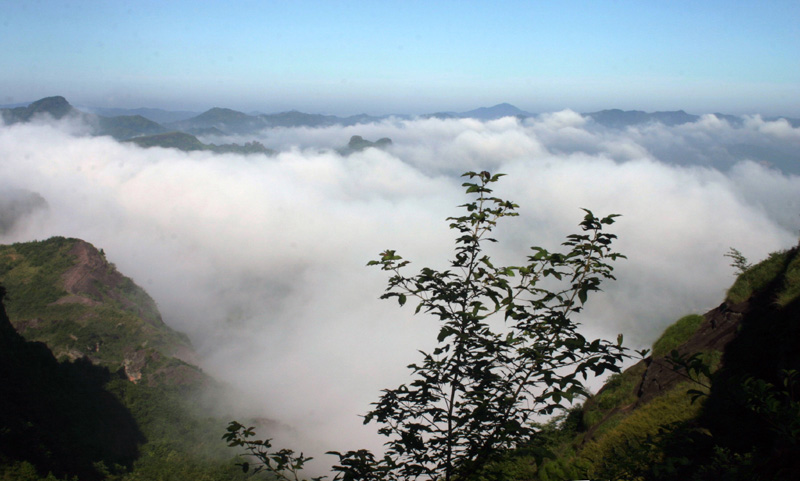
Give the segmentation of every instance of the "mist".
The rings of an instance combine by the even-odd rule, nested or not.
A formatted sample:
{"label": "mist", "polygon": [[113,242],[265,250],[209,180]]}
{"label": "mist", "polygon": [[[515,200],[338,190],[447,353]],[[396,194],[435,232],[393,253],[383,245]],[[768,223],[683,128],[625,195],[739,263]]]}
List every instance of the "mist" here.
{"label": "mist", "polygon": [[[520,204],[520,216],[500,225],[491,254],[502,263],[520,264],[534,244],[555,250],[567,235],[575,232],[586,207],[599,215],[622,214],[611,230],[620,237],[616,249],[629,257],[616,265],[617,281],[603,284],[603,292],[591,298],[580,320],[589,334],[611,337],[623,332],[628,347],[647,348],[666,326],[687,313],[702,313],[720,303],[735,274],[723,254],[734,246],[752,262],[797,243],[800,226],[800,177],[731,155],[730,147],[744,142],[783,152],[799,150],[800,131],[784,121],[768,122],[754,115],[736,127],[711,115],[675,128],[656,124],[619,130],[604,129],[572,111],[562,111],[523,121],[513,118],[484,122],[468,119],[388,119],[379,123],[346,127],[271,129],[254,136],[224,139],[224,143],[257,140],[281,153],[273,157],[139,148],[104,137],[90,137],[72,120],[0,127],[0,242],[6,243],[62,236],[81,238],[104,250],[109,260],[152,295],[168,325],[189,335],[208,373],[232,386],[240,412],[273,419],[289,427],[288,439],[307,445],[289,447],[308,452],[380,446],[373,426],[362,427],[360,418],[381,390],[407,380],[407,364],[417,360],[417,350],[431,347],[436,332],[434,320],[380,299],[387,277],[365,264],[389,247],[413,262],[410,268],[446,267],[455,239],[446,222],[466,200],[459,175],[468,169],[508,173],[496,186],[495,194]],[[388,136],[394,143],[387,151],[370,149],[344,157],[334,152],[354,134],[372,140]]]}

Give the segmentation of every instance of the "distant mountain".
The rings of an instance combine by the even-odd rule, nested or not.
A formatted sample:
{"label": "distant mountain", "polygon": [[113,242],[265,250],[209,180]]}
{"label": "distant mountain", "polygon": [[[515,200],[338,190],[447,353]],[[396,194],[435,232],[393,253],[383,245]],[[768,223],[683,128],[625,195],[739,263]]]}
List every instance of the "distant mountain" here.
{"label": "distant mountain", "polygon": [[293,110],[274,114],[263,114],[259,116],[269,127],[298,127],[302,126],[315,127],[329,126],[339,124],[344,125],[343,119],[335,116],[315,114],[308,114]]}
{"label": "distant mountain", "polygon": [[383,117],[374,117],[364,114],[357,115],[344,118],[330,115],[310,114],[297,111],[289,111],[271,114],[261,114],[251,115],[230,109],[214,108],[195,117],[178,122],[172,123],[168,125],[177,130],[205,135],[199,133],[212,129],[227,135],[235,134],[244,135],[254,133],[267,128],[286,127],[320,127],[338,125],[348,126],[379,121]]}
{"label": "distant mountain", "polygon": [[163,133],[167,131],[165,127],[140,115],[134,115],[132,116],[125,116],[107,117],[99,116],[96,120],[96,133],[99,135],[109,135],[118,140],[124,140],[139,136]]}
{"label": "distant mountain", "polygon": [[462,118],[474,118],[480,120],[493,120],[505,117],[518,117],[522,118],[534,116],[534,114],[524,111],[508,103],[503,103],[490,107],[483,107],[458,114]]}
{"label": "distant mountain", "polygon": [[46,200],[38,193],[22,189],[17,189],[4,186],[3,191],[0,195],[0,235],[9,232],[18,220],[35,211],[45,209],[48,207]]}
{"label": "distant mountain", "polygon": [[78,110],[74,109],[64,97],[57,96],[40,99],[26,106],[9,109],[0,109],[0,115],[5,123],[10,124],[23,122],[27,122],[38,116],[44,115],[48,115],[56,119],[60,119],[69,115],[77,115],[81,113]]}
{"label": "distant mountain", "polygon": [[712,114],[719,119],[728,122],[728,124],[734,127],[741,127],[743,124],[743,119],[741,116],[737,116],[719,113]]}
{"label": "distant mountain", "polygon": [[171,148],[175,148],[184,151],[197,151],[208,150],[206,145],[201,142],[194,136],[190,134],[178,131],[169,132],[155,135],[132,138],[125,141],[126,142],[132,143],[144,148],[154,147]]}
{"label": "distant mountain", "polygon": [[361,137],[356,135],[357,136],[352,136],[347,146],[336,150],[342,155],[349,155],[353,153],[362,151],[368,148],[377,148],[383,150],[392,145],[392,140],[388,138],[381,138],[374,142],[366,140]]}
{"label": "distant mountain", "polygon": [[780,117],[765,117],[764,119],[768,121],[774,121],[782,119],[787,121],[793,128],[800,128],[800,118]]}
{"label": "distant mountain", "polygon": [[168,124],[167,127],[177,130],[184,131],[194,129],[215,128],[227,134],[248,134],[261,130],[267,126],[263,120],[258,117],[251,116],[244,113],[230,109],[215,107],[197,116],[181,121]]}
{"label": "distant mountain", "polygon": [[90,113],[83,112],[73,107],[64,97],[57,96],[41,99],[26,106],[9,109],[0,109],[0,116],[6,124],[22,123],[32,121],[38,117],[46,115],[57,120],[67,117],[73,117],[80,120],[93,127],[95,135],[109,135],[118,140],[144,135],[150,135],[167,131],[167,129],[157,123],[138,115],[128,116],[107,117]]}
{"label": "distant mountain", "polygon": [[127,109],[115,108],[88,108],[87,110],[91,113],[97,114],[106,117],[133,116],[140,116],[157,123],[164,124],[181,121],[197,116],[200,112],[186,111],[169,111],[160,109],[148,108]]}
{"label": "distant mountain", "polygon": [[536,115],[525,111],[507,103],[503,103],[490,107],[483,107],[464,112],[440,112],[422,115],[426,118],[451,119],[456,118],[472,118],[480,120],[494,120],[506,117],[516,117],[521,118],[532,117]]}
{"label": "distant mountain", "polygon": [[277,154],[274,150],[266,148],[264,145],[256,141],[247,142],[243,145],[231,143],[218,145],[214,144],[204,144],[196,136],[183,132],[174,131],[150,136],[137,137],[125,140],[125,142],[133,143],[144,148],[156,147],[169,148],[173,148],[184,151],[208,151],[219,153],[258,154],[271,155]]}
{"label": "distant mountain", "polygon": [[681,110],[677,111],[659,112],[648,113],[643,111],[625,111],[617,109],[613,109],[581,114],[590,118],[595,122],[601,125],[612,128],[624,128],[629,126],[650,123],[661,123],[668,126],[674,126],[697,121],[700,117],[696,115],[689,114]]}
{"label": "distant mountain", "polygon": [[[404,116],[385,116],[377,117],[364,114],[345,117],[289,111],[270,114],[256,113],[249,114],[230,109],[216,107],[195,116],[192,112],[172,112],[156,109],[94,109],[94,112],[117,113],[142,112],[135,115],[107,116],[83,112],[73,107],[61,96],[42,99],[24,106],[0,109],[0,118],[7,124],[27,122],[44,115],[57,119],[68,117],[77,119],[93,127],[93,135],[108,135],[120,141],[136,139],[134,143],[143,147],[157,146],[188,151],[208,151],[222,153],[261,153],[272,156],[275,152],[254,140],[243,145],[218,141],[230,135],[246,136],[274,128],[348,126],[378,122],[390,118],[397,119],[412,118]],[[796,152],[781,146],[742,142],[744,143],[722,146],[713,152],[687,152],[686,156],[673,161],[678,164],[692,165],[698,163],[725,171],[741,160],[751,160],[787,173],[800,174],[800,165]],[[612,129],[623,129],[633,126],[653,124],[676,126],[698,121],[700,117],[682,110],[649,112],[634,110],[610,109],[581,114],[590,120],[590,124]],[[418,118],[458,119],[469,118],[485,121],[511,116],[522,119],[536,116],[507,103],[502,103],[491,107],[483,107],[464,112],[441,112],[423,115]],[[717,117],[740,129],[744,124],[746,117],[715,113]],[[790,118],[764,117],[768,121],[785,120],[795,128],[800,127],[800,119]],[[181,120],[161,124],[146,117]],[[345,155],[354,151],[349,145],[337,150]],[[198,136],[215,141],[218,145],[201,141]]]}

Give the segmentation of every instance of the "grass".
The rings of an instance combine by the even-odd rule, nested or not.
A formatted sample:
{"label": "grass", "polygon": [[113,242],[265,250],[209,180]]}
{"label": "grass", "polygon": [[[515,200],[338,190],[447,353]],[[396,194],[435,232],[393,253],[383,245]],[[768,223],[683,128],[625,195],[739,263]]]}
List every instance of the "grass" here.
{"label": "grass", "polygon": [[765,289],[780,276],[784,275],[783,284],[774,302],[781,306],[785,306],[800,296],[800,258],[797,247],[790,250],[771,253],[768,258],[747,270],[738,277],[727,293],[727,300],[731,303],[739,303],[748,300],[753,294]]}
{"label": "grass", "polygon": [[652,346],[652,357],[658,357],[663,356],[669,353],[690,339],[700,326],[704,320],[703,316],[692,314],[683,317],[666,329],[656,342]]}
{"label": "grass", "polygon": [[636,401],[636,394],[635,390],[646,368],[645,363],[640,363],[621,373],[612,374],[606,382],[602,390],[584,404],[583,423],[587,429],[594,426],[613,410],[617,408],[622,408]]}
{"label": "grass", "polygon": [[700,412],[701,402],[692,402],[686,391],[700,388],[696,383],[687,382],[677,386],[664,395],[655,399],[631,413],[597,440],[589,442],[581,452],[580,456],[593,466],[595,471],[602,469],[604,464],[613,463],[615,453],[626,450],[628,446],[643,442],[650,436],[656,435],[661,427],[693,418]]}

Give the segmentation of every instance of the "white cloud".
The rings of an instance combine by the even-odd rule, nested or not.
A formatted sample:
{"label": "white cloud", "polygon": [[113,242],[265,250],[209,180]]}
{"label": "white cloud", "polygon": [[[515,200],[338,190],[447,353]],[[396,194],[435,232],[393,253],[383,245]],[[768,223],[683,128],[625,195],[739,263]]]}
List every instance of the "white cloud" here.
{"label": "white cloud", "polygon": [[[105,138],[80,137],[56,123],[0,127],[0,185],[39,193],[50,206],[27,213],[1,241],[8,242],[59,235],[80,237],[101,247],[119,268],[152,294],[169,324],[188,333],[202,355],[204,368],[243,391],[246,407],[295,427],[303,439],[322,449],[349,449],[376,442],[371,427],[361,428],[359,419],[382,388],[392,386],[408,375],[404,366],[416,358],[416,349],[429,346],[434,321],[379,299],[387,278],[364,264],[386,248],[395,248],[415,266],[445,267],[453,240],[445,221],[464,201],[459,174],[469,169],[506,172],[495,193],[520,203],[520,214],[497,231],[502,244],[492,250],[504,262],[519,263],[531,244],[555,249],[581,220],[583,206],[601,214],[624,214],[612,229],[620,235],[618,249],[629,257],[617,267],[618,282],[608,284],[581,318],[590,332],[613,336],[622,331],[635,348],[645,347],[671,322],[688,312],[701,312],[719,303],[734,274],[723,254],[733,245],[753,261],[798,241],[800,180],[748,161],[724,171],[701,166],[675,165],[683,154],[708,157],[739,139],[784,150],[795,143],[797,129],[753,118],[739,128],[706,116],[694,124],[670,128],[658,125],[615,131],[597,127],[570,110],[522,122],[512,118],[485,123],[472,120],[395,120],[352,127],[278,129],[262,132],[257,139],[282,152],[275,157],[186,153],[163,149],[141,149]],[[391,137],[394,143],[386,152],[370,149],[344,158],[330,150],[345,145],[352,134],[369,139]]]}

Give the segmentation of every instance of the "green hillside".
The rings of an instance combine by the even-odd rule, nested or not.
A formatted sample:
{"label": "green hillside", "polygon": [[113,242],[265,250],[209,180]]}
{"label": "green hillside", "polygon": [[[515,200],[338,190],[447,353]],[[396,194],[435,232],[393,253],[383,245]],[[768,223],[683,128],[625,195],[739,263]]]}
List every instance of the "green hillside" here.
{"label": "green hillside", "polygon": [[800,369],[800,255],[795,249],[773,254],[738,277],[721,306],[701,316],[686,316],[668,328],[653,346],[652,355],[619,374],[611,376],[601,390],[572,411],[569,416],[558,418],[544,429],[553,431],[547,447],[556,454],[537,468],[529,459],[529,478],[544,480],[595,479],[624,480],[706,480],[710,479],[773,480],[794,479],[800,470]]}
{"label": "green hillside", "polygon": [[222,387],[193,364],[194,352],[186,336],[169,328],[162,320],[154,301],[148,294],[106,260],[104,253],[82,240],[56,237],[47,240],[0,246],[0,280],[5,296],[0,314],[0,402],[0,479],[44,479],[49,472],[59,479],[166,480],[238,479],[241,473],[219,436],[228,418],[212,416],[220,409],[210,403],[208,393],[221,392]]}

